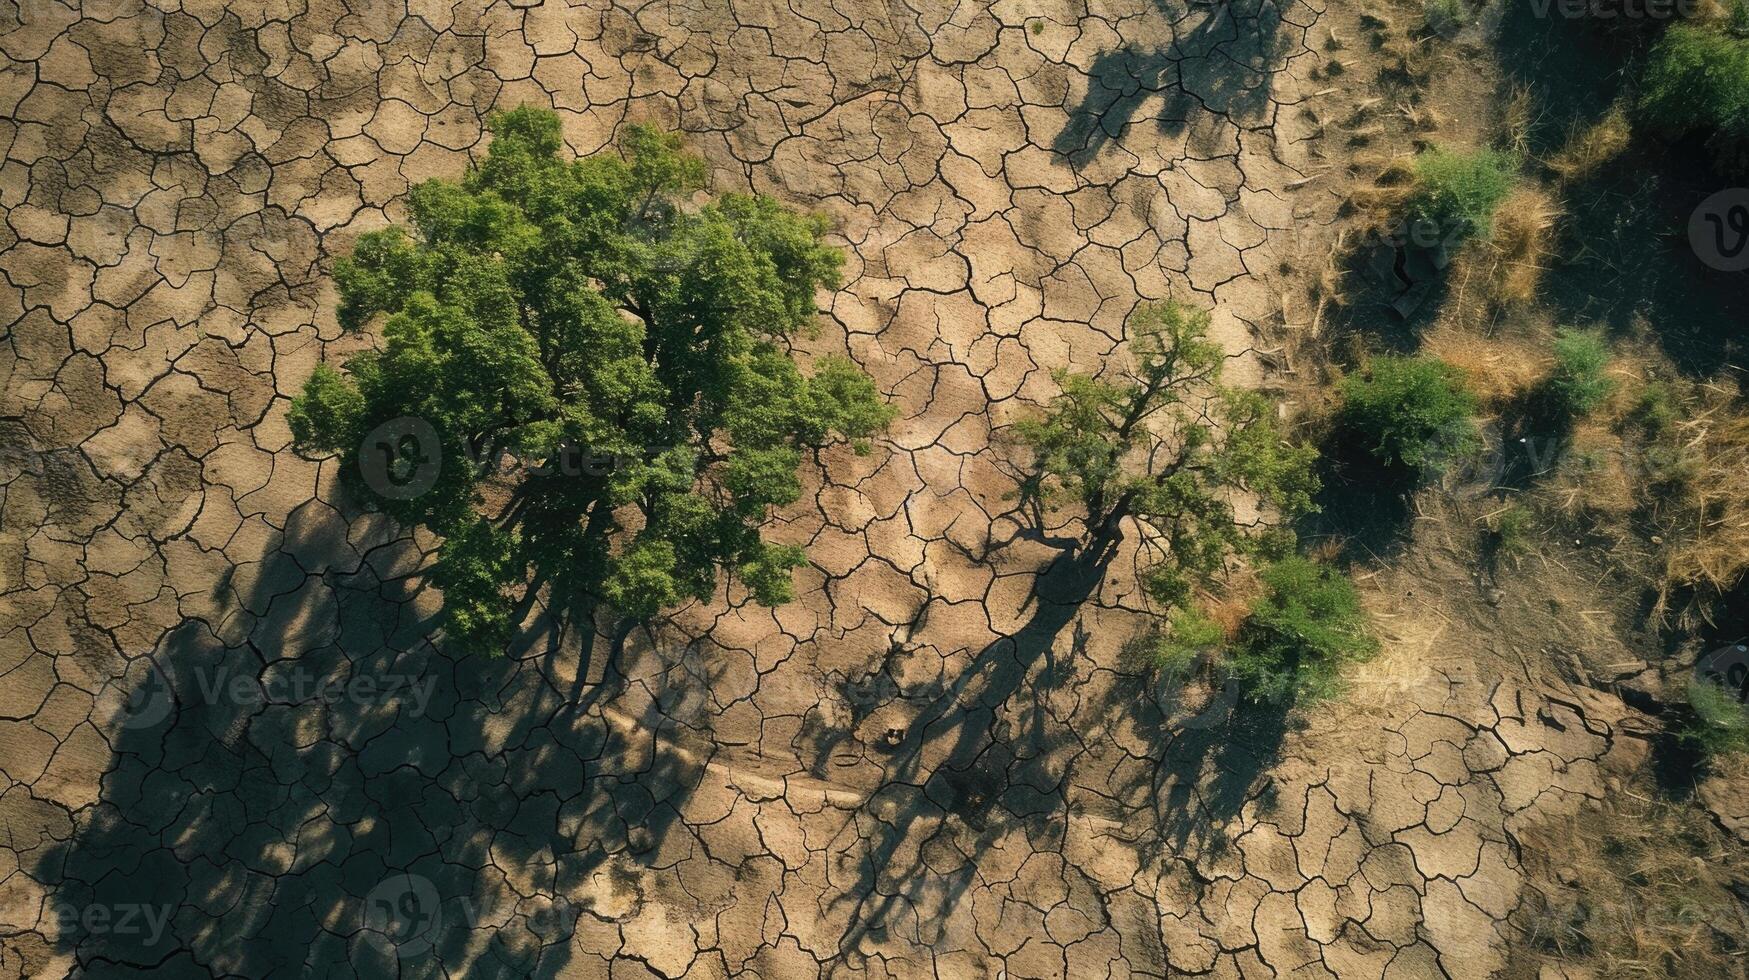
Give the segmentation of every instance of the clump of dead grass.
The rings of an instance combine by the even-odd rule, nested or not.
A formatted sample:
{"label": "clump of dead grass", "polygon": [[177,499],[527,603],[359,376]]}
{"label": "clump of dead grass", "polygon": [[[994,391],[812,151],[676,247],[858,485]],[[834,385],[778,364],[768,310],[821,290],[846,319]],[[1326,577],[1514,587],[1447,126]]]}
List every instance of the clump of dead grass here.
{"label": "clump of dead grass", "polygon": [[1489,283],[1489,297],[1498,305],[1503,306],[1528,303],[1535,299],[1551,251],[1550,244],[1554,227],[1561,213],[1560,206],[1548,192],[1537,186],[1520,186],[1513,191],[1498,210],[1491,242],[1494,260]]}
{"label": "clump of dead grass", "polygon": [[1640,505],[1641,489],[1638,456],[1631,442],[1607,423],[1588,420],[1578,423],[1570,434],[1564,457],[1548,488],[1562,511],[1570,514],[1582,512],[1595,516],[1626,517]]}
{"label": "clump of dead grass", "polygon": [[1460,369],[1466,377],[1466,385],[1484,406],[1497,409],[1521,398],[1543,382],[1550,370],[1550,361],[1544,349],[1531,338],[1522,335],[1502,336],[1485,336],[1448,320],[1436,325],[1424,335],[1422,347],[1424,352]]}
{"label": "clump of dead grass", "polygon": [[1632,128],[1627,114],[1621,103],[1617,103],[1601,118],[1588,126],[1575,128],[1560,151],[1545,162],[1562,182],[1577,182],[1589,178],[1624,152],[1632,141]]}
{"label": "clump of dead grass", "polygon": [[1201,596],[1199,604],[1201,615],[1219,627],[1224,638],[1229,644],[1236,639],[1240,629],[1264,589],[1255,569],[1246,566],[1228,577],[1223,583],[1219,593]]}
{"label": "clump of dead grass", "polygon": [[1530,147],[1530,135],[1536,121],[1535,101],[1528,86],[1521,83],[1514,85],[1508,94],[1503,107],[1502,124],[1506,149],[1520,158],[1528,158]]}
{"label": "clump of dead grass", "polygon": [[1664,548],[1664,566],[1655,613],[1666,614],[1676,596],[1682,593],[1701,601],[1683,610],[1685,621],[1692,612],[1705,617],[1705,602],[1734,588],[1749,568],[1749,408],[1731,383],[1684,384],[1687,390],[1679,395],[1679,418],[1668,426],[1668,433],[1650,446],[1641,483],[1646,486],[1650,519]]}

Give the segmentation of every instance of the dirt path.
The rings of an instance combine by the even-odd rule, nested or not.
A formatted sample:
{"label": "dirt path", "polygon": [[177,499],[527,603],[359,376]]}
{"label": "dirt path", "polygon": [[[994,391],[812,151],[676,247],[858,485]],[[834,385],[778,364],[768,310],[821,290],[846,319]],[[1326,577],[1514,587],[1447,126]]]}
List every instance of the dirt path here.
{"label": "dirt path", "polygon": [[[1250,710],[1227,727],[1185,729],[1169,700],[1116,667],[1136,603],[1121,563],[1070,595],[1040,587],[1051,549],[1010,538],[1000,428],[1050,393],[1050,369],[1093,366],[1116,346],[1136,302],[1173,295],[1211,306],[1240,382],[1264,379],[1252,349],[1281,318],[1280,295],[1325,249],[1344,192],[1327,123],[1366,94],[1324,78],[1332,29],[1352,38],[1353,11],[1245,0],[1227,4],[682,4],[183,4],[175,11],[119,0],[74,9],[41,0],[0,33],[5,360],[0,360],[0,826],[0,974],[38,977],[154,966],[161,975],[277,975],[664,976],[1225,976],[1488,977],[1503,961],[1502,919],[1518,900],[1513,825],[1603,791],[1595,763],[1616,741],[1606,714],[1477,672],[1458,694],[1423,663],[1469,663],[1471,651],[1398,636],[1376,676],[1397,678],[1371,714],[1314,713],[1305,731]],[[585,694],[564,654],[454,663],[423,643],[436,598],[419,586],[420,546],[339,499],[334,466],[289,452],[285,408],[316,362],[345,352],[325,271],[359,233],[399,218],[410,181],[456,174],[479,148],[485,111],[528,102],[560,108],[576,150],[595,151],[628,119],[678,125],[711,161],[718,189],[757,189],[829,214],[850,257],[816,348],[850,350],[902,410],[889,442],[870,457],[833,456],[783,534],[811,548],[798,603],[775,611],[696,607],[626,659],[623,678]],[[335,678],[370,682],[328,698]]]}

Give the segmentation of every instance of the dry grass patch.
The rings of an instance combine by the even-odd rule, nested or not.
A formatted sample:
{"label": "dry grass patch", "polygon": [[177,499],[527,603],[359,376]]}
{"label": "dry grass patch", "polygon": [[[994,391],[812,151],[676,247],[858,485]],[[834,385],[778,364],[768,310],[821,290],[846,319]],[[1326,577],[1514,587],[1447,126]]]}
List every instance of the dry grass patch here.
{"label": "dry grass patch", "polygon": [[1646,487],[1650,517],[1664,548],[1665,561],[1656,612],[1667,612],[1675,596],[1686,593],[1702,602],[1683,609],[1684,619],[1692,612],[1704,616],[1705,602],[1734,588],[1749,568],[1749,411],[1732,384],[1714,383],[1687,385],[1688,391],[1677,395],[1683,408],[1665,436],[1649,447],[1641,483]]}
{"label": "dry grass patch", "polygon": [[1689,978],[1711,980],[1743,976],[1744,958],[1749,952],[1749,912],[1731,887],[1749,872],[1742,849],[1731,844],[1695,806],[1618,795],[1613,799],[1625,805],[1616,813],[1589,808],[1574,819],[1539,828],[1525,839],[1527,859],[1559,884],[1528,892],[1524,903],[1510,920],[1546,963],[1592,969],[1598,978]]}
{"label": "dry grass patch", "polygon": [[1545,162],[1563,182],[1574,182],[1584,180],[1615,159],[1628,147],[1632,139],[1632,128],[1626,113],[1619,102],[1601,119],[1587,127],[1576,127],[1561,150]]}
{"label": "dry grass patch", "polygon": [[1458,368],[1465,374],[1467,387],[1486,406],[1497,408],[1523,396],[1543,381],[1550,371],[1550,360],[1543,345],[1528,337],[1487,337],[1448,321],[1433,328],[1424,336],[1422,351]]}
{"label": "dry grass patch", "polygon": [[1550,244],[1554,227],[1561,214],[1560,206],[1552,196],[1539,187],[1519,187],[1503,203],[1496,217],[1491,241],[1493,264],[1490,277],[1489,296],[1498,305],[1527,304],[1535,299],[1551,251]]}

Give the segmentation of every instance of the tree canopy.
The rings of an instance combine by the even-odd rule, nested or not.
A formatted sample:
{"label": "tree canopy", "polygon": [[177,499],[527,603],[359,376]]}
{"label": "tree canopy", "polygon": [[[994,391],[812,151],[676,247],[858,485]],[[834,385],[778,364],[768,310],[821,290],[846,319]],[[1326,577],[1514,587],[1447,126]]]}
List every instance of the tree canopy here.
{"label": "tree canopy", "polygon": [[[892,415],[870,379],[845,357],[823,357],[806,372],[791,355],[789,340],[815,330],[815,291],[837,286],[841,255],[821,240],[827,224],[760,196],[725,194],[699,202],[707,170],[674,136],[636,125],[627,129],[618,149],[576,159],[565,149],[555,113],[524,107],[493,117],[489,152],[458,181],[425,181],[409,195],[410,226],[365,234],[336,270],[343,328],[380,327],[380,344],[336,369],[320,366],[289,413],[294,439],[306,450],[340,452],[352,487],[401,523],[426,527],[442,536],[433,579],[444,591],[447,632],[480,649],[500,649],[514,624],[516,599],[529,586],[547,585],[569,609],[642,620],[689,597],[710,598],[724,573],[764,605],[792,599],[791,571],[806,560],[800,548],[769,543],[760,532],[775,510],[798,499],[803,454],[848,440],[861,452]],[[360,475],[376,452],[388,453],[392,473],[440,460],[414,494]],[[408,417],[428,426],[436,446],[395,426]],[[372,437],[386,425],[401,436],[385,446]]]}
{"label": "tree canopy", "polygon": [[[1234,554],[1287,543],[1283,524],[1240,524],[1234,501],[1247,492],[1285,519],[1310,509],[1318,481],[1312,470],[1316,449],[1288,444],[1275,422],[1273,404],[1259,393],[1221,385],[1224,352],[1207,338],[1209,312],[1171,301],[1140,307],[1129,321],[1130,345],[1095,375],[1060,371],[1054,376],[1063,391],[1038,416],[1016,424],[1017,436],[1031,451],[1033,463],[1021,486],[1022,503],[1079,505],[1085,512],[1089,536],[1105,542],[1120,536],[1122,521],[1130,519],[1143,528],[1144,587],[1165,610],[1184,607],[1196,586],[1210,581]],[[1197,632],[1187,614],[1184,632]]]}

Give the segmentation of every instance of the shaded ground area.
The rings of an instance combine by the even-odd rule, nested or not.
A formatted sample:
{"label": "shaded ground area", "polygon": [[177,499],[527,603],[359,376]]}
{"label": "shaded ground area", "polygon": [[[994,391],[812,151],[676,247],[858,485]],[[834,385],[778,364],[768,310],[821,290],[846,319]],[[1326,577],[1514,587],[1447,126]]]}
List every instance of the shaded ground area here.
{"label": "shaded ground area", "polygon": [[[1645,131],[1623,154],[1565,193],[1565,212],[1545,295],[1559,316],[1575,324],[1604,326],[1621,335],[1651,324],[1661,345],[1680,368],[1698,377],[1710,377],[1726,366],[1744,364],[1745,346],[1739,325],[1749,316],[1749,287],[1742,276],[1710,268],[1697,258],[1686,236],[1690,215],[1707,197],[1731,185],[1710,168],[1711,155],[1700,139],[1671,141]],[[1611,22],[1555,16],[1536,17],[1532,4],[1508,4],[1495,39],[1507,82],[1528,87],[1540,112],[1528,134],[1531,154],[1551,157],[1575,134],[1597,123],[1616,104],[1645,126],[1634,110],[1639,74],[1661,25],[1638,20]]]}
{"label": "shaded ground area", "polygon": [[[1300,723],[1205,692],[1163,691],[1119,657],[1140,622],[1132,555],[1062,556],[1077,527],[1014,528],[1002,429],[1052,393],[1050,369],[1099,364],[1138,301],[1173,296],[1211,307],[1239,383],[1267,383],[1290,259],[1325,253],[1343,196],[1344,134],[1326,130],[1367,92],[1327,83],[1331,34],[1355,37],[1358,11],[1285,3],[993,6],[572,4],[158,8],[123,0],[99,10],[40,3],[0,29],[2,336],[0,404],[0,975],[939,976],[1488,976],[1502,964],[1521,881],[1518,830],[1601,794],[1597,762],[1621,741],[1606,705],[1545,690],[1436,631],[1399,580],[1368,592],[1390,630],[1358,711],[1319,710]],[[326,271],[360,233],[401,218],[411,182],[458,172],[478,149],[485,112],[527,102],[557,107],[578,152],[596,151],[628,120],[677,126],[710,161],[717,188],[766,192],[826,212],[848,252],[847,275],[807,353],[849,350],[902,412],[874,455],[826,454],[781,535],[810,549],[797,603],[772,611],[707,602],[634,639],[597,688],[579,681],[580,648],[532,620],[519,658],[453,660],[426,636],[436,601],[419,574],[432,542],[408,537],[339,498],[333,465],[288,450],[287,401],[314,368],[370,342],[339,333]]]}

